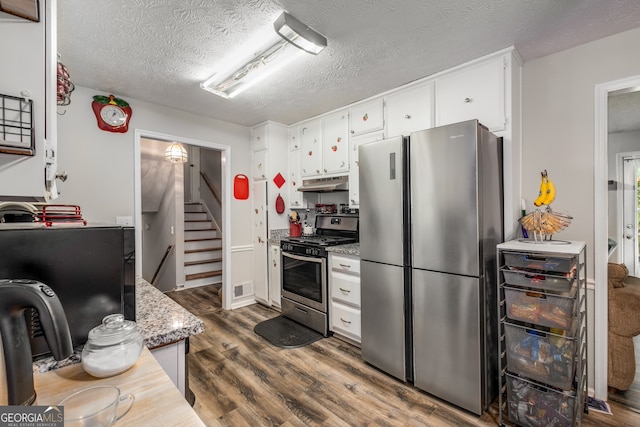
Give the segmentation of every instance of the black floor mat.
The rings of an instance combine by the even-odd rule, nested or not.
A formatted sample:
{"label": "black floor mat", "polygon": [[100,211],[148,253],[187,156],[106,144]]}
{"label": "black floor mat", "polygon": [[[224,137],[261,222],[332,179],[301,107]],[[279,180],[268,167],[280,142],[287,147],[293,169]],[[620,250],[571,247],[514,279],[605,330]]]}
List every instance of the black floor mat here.
{"label": "black floor mat", "polygon": [[296,322],[282,316],[277,317],[261,322],[254,327],[254,332],[264,338],[277,347],[286,348],[296,348],[305,346],[323,338],[323,335]]}

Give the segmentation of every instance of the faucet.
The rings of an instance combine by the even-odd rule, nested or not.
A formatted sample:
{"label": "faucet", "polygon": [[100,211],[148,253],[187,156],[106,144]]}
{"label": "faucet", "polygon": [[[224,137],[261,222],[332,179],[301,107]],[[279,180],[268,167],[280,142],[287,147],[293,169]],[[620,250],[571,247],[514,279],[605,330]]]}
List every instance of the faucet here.
{"label": "faucet", "polygon": [[46,340],[55,359],[60,360],[70,356],[73,352],[72,340],[67,321],[61,302],[55,293],[49,286],[37,281],[26,279],[1,279],[0,284],[0,333],[2,339],[7,383],[8,405],[30,405],[34,403],[36,396],[34,385],[31,348],[24,314],[24,310],[31,307],[37,310],[41,326]]}

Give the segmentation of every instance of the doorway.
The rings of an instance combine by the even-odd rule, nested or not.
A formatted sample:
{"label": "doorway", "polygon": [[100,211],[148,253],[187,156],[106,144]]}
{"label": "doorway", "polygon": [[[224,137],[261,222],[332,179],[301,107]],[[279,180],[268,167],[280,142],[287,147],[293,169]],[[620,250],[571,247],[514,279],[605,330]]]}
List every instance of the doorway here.
{"label": "doorway", "polygon": [[[639,199],[640,159],[640,154],[625,155],[621,156],[620,160],[622,173],[621,190],[622,194],[620,198],[622,202],[620,209],[623,215],[622,222],[619,233],[622,251],[622,262],[627,266],[630,275],[636,276],[640,273],[639,264],[639,246],[638,230],[639,219],[638,215],[639,211]],[[638,144],[640,149],[640,138]]]}
{"label": "doorway", "polygon": [[[594,178],[594,250],[595,288],[594,308],[595,316],[593,327],[595,338],[595,376],[594,381],[595,397],[601,399],[607,399],[607,381],[608,347],[607,343],[608,329],[608,315],[607,264],[616,249],[611,250],[611,239],[615,247],[619,247],[620,239],[616,233],[616,239],[611,237],[610,219],[618,218],[622,224],[622,214],[611,218],[609,213],[612,204],[611,193],[609,189],[609,182],[615,178],[615,167],[609,155],[613,149],[612,144],[614,132],[610,132],[610,127],[614,122],[614,118],[610,116],[610,111],[614,101],[610,103],[610,98],[627,93],[637,92],[640,88],[640,75],[628,78],[596,85],[595,90],[595,111]],[[633,118],[637,123],[640,116],[629,112],[627,118]],[[634,148],[625,151],[635,151],[640,149],[640,144]],[[640,111],[640,103],[635,110]]]}
{"label": "doorway", "polygon": [[[198,140],[150,131],[136,129],[134,155],[135,162],[134,185],[134,198],[136,233],[136,252],[143,254],[142,237],[144,224],[142,220],[143,209],[142,204],[142,172],[141,149],[143,139],[159,141],[166,143],[177,142],[186,146],[203,148],[220,152],[220,185],[221,213],[220,211],[222,229],[221,233],[222,251],[222,305],[224,309],[229,309],[231,305],[230,283],[231,277],[230,273],[231,269],[230,231],[232,226],[231,221],[231,191],[230,146],[213,142]],[[136,275],[142,277],[143,269],[142,257],[138,256],[136,260]],[[184,174],[181,168],[179,173],[184,181]],[[182,199],[184,199],[184,191],[181,191]]]}

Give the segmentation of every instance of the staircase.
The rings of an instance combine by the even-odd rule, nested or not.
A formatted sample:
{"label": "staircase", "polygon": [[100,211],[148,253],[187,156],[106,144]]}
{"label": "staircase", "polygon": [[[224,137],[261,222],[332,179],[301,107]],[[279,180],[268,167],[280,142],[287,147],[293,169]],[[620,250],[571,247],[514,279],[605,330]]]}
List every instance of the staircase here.
{"label": "staircase", "polygon": [[214,223],[205,208],[199,203],[185,203],[184,236],[184,256],[185,288],[190,288],[218,283],[222,283],[222,242],[220,231]]}

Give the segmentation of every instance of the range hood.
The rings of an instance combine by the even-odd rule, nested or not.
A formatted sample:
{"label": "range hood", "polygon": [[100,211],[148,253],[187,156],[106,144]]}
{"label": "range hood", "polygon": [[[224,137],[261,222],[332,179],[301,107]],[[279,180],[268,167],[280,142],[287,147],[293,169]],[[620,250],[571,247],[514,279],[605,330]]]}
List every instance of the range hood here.
{"label": "range hood", "polygon": [[298,191],[307,192],[323,192],[344,191],[348,191],[348,176],[339,176],[339,177],[308,179],[303,180],[302,186],[298,187]]}

